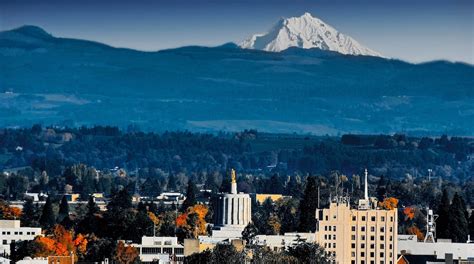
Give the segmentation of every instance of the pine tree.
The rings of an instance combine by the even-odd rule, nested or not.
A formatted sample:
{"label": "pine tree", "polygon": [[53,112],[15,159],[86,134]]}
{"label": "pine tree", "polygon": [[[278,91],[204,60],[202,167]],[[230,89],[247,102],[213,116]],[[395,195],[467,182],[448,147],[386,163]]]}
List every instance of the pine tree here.
{"label": "pine tree", "polygon": [[88,216],[92,216],[97,213],[99,212],[99,208],[96,204],[92,195],[90,195],[88,200],[87,207],[87,211],[86,215]]}
{"label": "pine tree", "polygon": [[170,173],[169,177],[168,178],[167,191],[175,191],[177,188],[176,183],[176,179],[174,175]]}
{"label": "pine tree", "polygon": [[470,213],[472,214],[471,215],[469,219],[469,229],[470,239],[473,240],[474,240],[474,211]]}
{"label": "pine tree", "polygon": [[197,188],[193,181],[190,180],[188,183],[186,197],[185,201],[183,202],[181,210],[183,211],[187,209],[187,208],[195,205],[196,203],[196,193],[195,193]]}
{"label": "pine tree", "polygon": [[69,207],[68,202],[66,196],[63,196],[60,203],[59,208],[59,210],[57,218],[57,223],[61,223],[66,217],[69,217]]}
{"label": "pine tree", "polygon": [[298,231],[305,232],[314,231],[316,227],[316,223],[315,214],[317,207],[317,198],[318,200],[317,191],[316,177],[308,177],[307,180],[306,186],[302,200],[300,202],[299,208],[300,216],[300,220],[299,224]]}
{"label": "pine tree", "polygon": [[450,222],[448,228],[449,233],[451,238],[453,242],[459,242],[463,243],[466,242],[469,231],[467,212],[465,204],[461,196],[458,195],[458,193],[455,193],[451,205],[449,209],[450,218]]}
{"label": "pine tree", "polygon": [[32,227],[36,227],[39,226],[38,217],[37,219],[38,213],[34,204],[33,203],[33,199],[26,199],[26,201],[23,207],[21,218],[21,222],[22,226]]}
{"label": "pine tree", "polygon": [[48,197],[42,211],[41,217],[39,222],[42,228],[44,229],[48,229],[54,226],[56,222],[56,218],[53,210],[52,199],[49,197]]}
{"label": "pine tree", "polygon": [[448,190],[444,189],[442,195],[441,200],[438,206],[437,213],[439,216],[436,222],[437,224],[437,237],[440,238],[449,238],[450,236],[448,228],[449,226],[450,218],[450,214],[449,210],[450,206],[450,202],[447,191]]}

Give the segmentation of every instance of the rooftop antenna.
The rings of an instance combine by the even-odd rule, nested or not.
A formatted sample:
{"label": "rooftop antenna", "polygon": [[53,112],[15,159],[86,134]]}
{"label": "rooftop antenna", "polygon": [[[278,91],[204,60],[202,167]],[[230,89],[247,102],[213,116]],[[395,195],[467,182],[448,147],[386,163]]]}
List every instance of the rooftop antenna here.
{"label": "rooftop antenna", "polygon": [[424,241],[426,243],[435,243],[436,233],[436,222],[435,222],[438,217],[438,215],[433,213],[433,210],[428,207],[427,210],[427,232]]}
{"label": "rooftop antenna", "polygon": [[365,184],[364,188],[365,186],[364,195],[364,199],[367,200],[369,199],[368,194],[368,171],[369,170],[365,169],[365,179],[364,186]]}

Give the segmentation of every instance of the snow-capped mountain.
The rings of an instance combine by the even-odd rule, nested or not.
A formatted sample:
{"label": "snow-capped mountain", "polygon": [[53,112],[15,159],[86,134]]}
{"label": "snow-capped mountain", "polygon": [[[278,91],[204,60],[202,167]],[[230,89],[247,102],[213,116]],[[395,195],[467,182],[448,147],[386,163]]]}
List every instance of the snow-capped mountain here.
{"label": "snow-capped mountain", "polygon": [[241,48],[256,49],[277,52],[284,50],[290,47],[297,47],[306,49],[317,48],[324,50],[336,51],[343,54],[377,56],[382,58],[381,54],[364,46],[349,36],[343,34],[321,20],[313,16],[309,13],[306,13],[301,16],[282,19],[267,33],[254,35],[240,44]]}

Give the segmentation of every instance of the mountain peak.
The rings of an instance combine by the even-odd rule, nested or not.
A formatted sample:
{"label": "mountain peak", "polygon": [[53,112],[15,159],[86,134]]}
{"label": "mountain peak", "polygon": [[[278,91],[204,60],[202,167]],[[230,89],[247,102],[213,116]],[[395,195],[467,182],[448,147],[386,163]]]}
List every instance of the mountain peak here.
{"label": "mountain peak", "polygon": [[343,54],[376,56],[383,57],[378,53],[362,45],[352,38],[339,32],[335,29],[318,18],[312,16],[310,13],[307,12],[298,17],[293,17],[281,19],[268,33],[254,35],[240,44],[241,48],[257,49],[275,52],[283,51],[291,47],[297,47],[306,49],[317,48],[324,50],[336,51]]}
{"label": "mountain peak", "polygon": [[12,30],[10,31],[13,32],[19,33],[23,35],[26,35],[30,37],[41,38],[43,39],[52,37],[52,35],[48,33],[43,29],[41,27],[30,25],[25,25]]}

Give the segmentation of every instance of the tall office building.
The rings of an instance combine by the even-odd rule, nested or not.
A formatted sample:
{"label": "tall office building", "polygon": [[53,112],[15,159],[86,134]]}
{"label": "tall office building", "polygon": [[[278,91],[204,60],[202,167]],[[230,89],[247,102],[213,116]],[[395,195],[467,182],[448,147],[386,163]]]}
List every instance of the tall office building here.
{"label": "tall office building", "polygon": [[336,197],[330,204],[329,208],[323,209],[317,209],[316,214],[317,224],[315,241],[326,249],[331,255],[334,263],[343,264],[395,264],[397,257],[397,209],[389,210],[378,208],[377,198],[368,197],[367,170],[365,172],[365,192],[364,199],[359,200],[359,206],[355,209],[350,208],[348,197]]}

